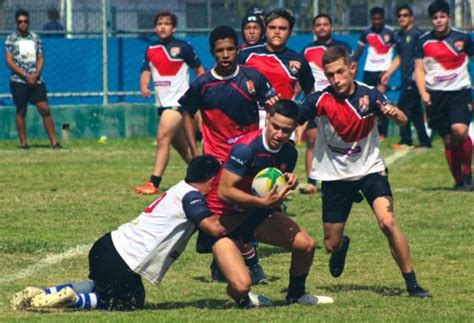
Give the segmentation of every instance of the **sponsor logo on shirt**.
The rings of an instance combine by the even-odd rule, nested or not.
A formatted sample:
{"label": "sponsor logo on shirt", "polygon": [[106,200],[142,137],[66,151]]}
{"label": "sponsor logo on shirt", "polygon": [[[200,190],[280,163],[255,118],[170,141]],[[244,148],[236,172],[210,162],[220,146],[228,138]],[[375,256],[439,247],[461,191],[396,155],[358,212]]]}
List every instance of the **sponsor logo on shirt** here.
{"label": "sponsor logo on shirt", "polygon": [[171,81],[156,81],[155,80],[154,85],[158,87],[161,86],[171,86]]}
{"label": "sponsor logo on shirt", "polygon": [[336,147],[329,144],[328,145],[329,150],[337,154],[346,155],[346,156],[350,156],[361,153],[361,149],[362,150],[360,146],[356,146],[355,148],[346,148]]}
{"label": "sponsor logo on shirt", "polygon": [[198,199],[200,198],[192,200],[189,204],[191,205],[194,205],[202,202],[202,199]]}
{"label": "sponsor logo on shirt", "polygon": [[439,82],[448,81],[457,78],[458,74],[457,73],[453,73],[451,74],[439,76],[436,76],[434,77],[435,81]]}
{"label": "sponsor logo on shirt", "polygon": [[237,163],[241,165],[244,165],[244,161],[236,157],[231,155],[230,158],[232,160]]}
{"label": "sponsor logo on shirt", "polygon": [[226,140],[227,144],[232,144],[236,142],[242,137],[244,136],[242,135],[238,135],[238,136],[231,138],[230,138]]}

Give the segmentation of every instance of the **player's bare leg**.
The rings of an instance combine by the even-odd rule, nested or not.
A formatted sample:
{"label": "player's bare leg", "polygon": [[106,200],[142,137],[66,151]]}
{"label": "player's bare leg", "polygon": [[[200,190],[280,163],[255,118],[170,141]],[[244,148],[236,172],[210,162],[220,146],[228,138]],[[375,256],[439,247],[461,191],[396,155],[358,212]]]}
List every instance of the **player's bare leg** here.
{"label": "player's bare leg", "polygon": [[28,145],[26,131],[26,124],[25,119],[27,108],[27,106],[19,107],[17,105],[16,112],[16,125],[18,133],[20,144],[20,148],[24,148],[27,149]]}
{"label": "player's bare leg", "polygon": [[279,212],[273,212],[268,218],[259,225],[255,233],[255,238],[261,242],[291,250],[292,254],[290,269],[290,279],[288,289],[288,293],[286,298],[289,303],[297,303],[309,305],[329,303],[333,303],[333,299],[326,296],[316,296],[306,293],[305,286],[306,279],[313,261],[316,244],[314,240],[306,231],[302,229],[291,219]]}
{"label": "player's bare leg", "polygon": [[273,304],[270,300],[263,296],[250,293],[252,282],[248,268],[247,268],[241,255],[240,247],[237,242],[228,238],[221,238],[213,245],[213,253],[219,268],[228,281],[227,289],[227,293],[231,298],[235,300],[238,305],[242,307],[249,307],[270,306]]}
{"label": "player's bare leg", "polygon": [[180,126],[176,134],[172,140],[172,144],[173,146],[180,155],[183,160],[187,163],[191,162],[192,156],[191,151],[185,137],[184,129]]}
{"label": "player's bare leg", "polygon": [[329,270],[332,276],[337,278],[342,274],[344,270],[347,252],[349,247],[350,241],[349,237],[343,235],[345,223],[323,223],[325,248],[331,254],[329,262]]}
{"label": "player's bare leg", "polygon": [[49,138],[51,146],[53,147],[57,146],[58,142],[54,126],[54,122],[51,113],[50,109],[47,102],[45,101],[41,101],[36,103],[37,108],[43,120],[43,124]]}

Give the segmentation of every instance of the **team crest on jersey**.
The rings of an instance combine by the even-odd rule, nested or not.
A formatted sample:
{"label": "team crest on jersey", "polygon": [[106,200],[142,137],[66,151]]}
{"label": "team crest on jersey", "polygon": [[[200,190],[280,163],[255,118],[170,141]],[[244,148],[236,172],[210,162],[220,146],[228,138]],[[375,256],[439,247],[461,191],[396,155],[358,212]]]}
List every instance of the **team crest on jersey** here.
{"label": "team crest on jersey", "polygon": [[170,50],[170,55],[174,57],[178,56],[179,55],[181,50],[180,47],[172,47]]}
{"label": "team crest on jersey", "polygon": [[247,89],[249,94],[253,96],[256,93],[255,88],[254,82],[252,80],[248,80],[246,83]]}
{"label": "team crest on jersey", "polygon": [[298,61],[289,61],[289,67],[291,74],[295,75],[298,74],[299,71],[301,67],[301,63]]}
{"label": "team crest on jersey", "polygon": [[411,39],[411,36],[407,36],[406,38],[406,42],[407,44],[410,43]]}
{"label": "team crest on jersey", "polygon": [[359,107],[361,111],[362,112],[366,112],[368,110],[369,106],[369,96],[367,95],[362,96],[364,97],[359,98]]}
{"label": "team crest on jersey", "polygon": [[454,45],[456,49],[456,50],[461,51],[464,49],[464,42],[463,40],[459,40],[455,42]]}
{"label": "team crest on jersey", "polygon": [[384,37],[384,39],[386,43],[390,42],[391,38],[389,34],[385,34]]}

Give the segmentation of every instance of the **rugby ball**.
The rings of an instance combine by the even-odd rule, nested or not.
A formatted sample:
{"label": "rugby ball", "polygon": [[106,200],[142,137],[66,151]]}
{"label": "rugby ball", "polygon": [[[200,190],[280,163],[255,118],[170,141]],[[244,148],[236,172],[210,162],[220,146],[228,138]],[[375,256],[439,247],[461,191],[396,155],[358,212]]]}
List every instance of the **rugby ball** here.
{"label": "rugby ball", "polygon": [[269,167],[264,169],[257,173],[253,180],[251,189],[253,194],[257,196],[263,197],[267,196],[274,186],[277,185],[277,193],[281,191],[286,184],[286,180],[284,174],[278,169],[273,167]]}

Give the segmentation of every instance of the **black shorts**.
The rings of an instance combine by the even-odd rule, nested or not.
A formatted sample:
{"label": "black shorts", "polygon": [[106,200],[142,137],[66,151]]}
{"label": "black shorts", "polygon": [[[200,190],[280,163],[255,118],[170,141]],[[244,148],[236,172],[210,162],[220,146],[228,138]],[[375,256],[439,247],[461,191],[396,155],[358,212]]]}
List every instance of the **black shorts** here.
{"label": "black shorts", "polygon": [[31,87],[26,84],[18,82],[10,82],[10,88],[14,103],[16,107],[26,107],[29,102],[33,104],[44,101],[47,102],[47,92],[45,83],[43,82],[34,87]]}
{"label": "black shorts", "polygon": [[322,215],[324,223],[344,223],[346,222],[354,202],[360,202],[362,197],[358,191],[362,191],[362,193],[371,207],[374,200],[379,197],[384,196],[392,196],[390,185],[386,174],[374,173],[366,176],[359,180],[353,181],[323,181],[321,190],[322,202]]}
{"label": "black shorts", "polygon": [[427,109],[427,113],[430,128],[436,131],[443,137],[451,133],[451,126],[456,123],[461,123],[467,125],[471,122],[471,102],[472,98],[470,89],[462,89],[464,90],[452,91],[429,91],[431,98],[431,105]]}
{"label": "black shorts", "polygon": [[95,291],[100,295],[98,307],[102,309],[117,310],[134,310],[143,307],[145,299],[145,290],[142,281],[141,276],[131,270],[118,253],[114,246],[110,233],[107,233],[95,242],[89,253],[89,265],[90,271],[89,278],[93,280],[95,284]]}
{"label": "black shorts", "polygon": [[310,119],[308,122],[308,124],[306,130],[309,130],[317,128],[317,125],[314,119]]}
{"label": "black shorts", "polygon": [[369,71],[364,71],[363,76],[363,83],[364,83],[370,86],[376,87],[376,86],[381,84],[381,75],[382,71],[373,71],[375,72]]}
{"label": "black shorts", "polygon": [[[249,215],[248,219],[231,232],[226,236],[234,240],[239,240],[246,243],[251,241],[254,235],[256,230],[260,224],[268,218],[268,216],[275,210],[267,209],[256,208],[251,215]],[[212,248],[219,238],[215,238],[210,236],[203,231],[199,230],[198,236],[196,244],[196,251],[199,253],[212,253]]]}
{"label": "black shorts", "polygon": [[421,104],[421,98],[415,82],[413,81],[406,81],[401,90],[400,96],[397,104],[398,108],[402,110],[407,116],[412,114],[412,111],[418,110],[422,109]]}
{"label": "black shorts", "polygon": [[170,106],[166,107],[159,107],[157,108],[158,116],[161,116],[163,112],[163,111],[167,110],[171,110],[176,111],[181,113],[182,111],[182,107],[180,106]]}

